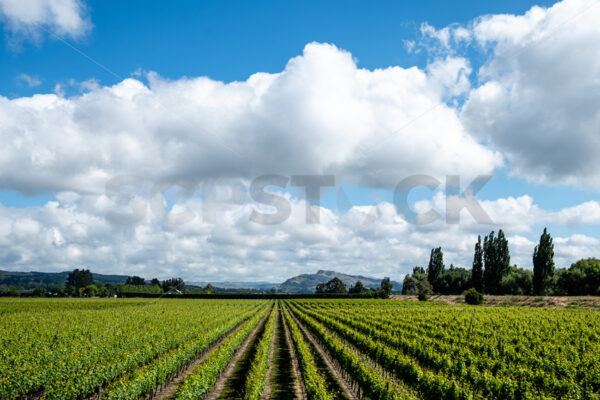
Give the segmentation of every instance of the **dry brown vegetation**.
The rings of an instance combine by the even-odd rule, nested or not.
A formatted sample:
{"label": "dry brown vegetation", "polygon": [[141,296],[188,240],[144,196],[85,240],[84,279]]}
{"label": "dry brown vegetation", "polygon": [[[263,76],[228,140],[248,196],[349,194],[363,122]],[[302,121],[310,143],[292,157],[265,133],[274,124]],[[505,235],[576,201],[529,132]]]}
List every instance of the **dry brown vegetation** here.
{"label": "dry brown vegetation", "polygon": [[[600,297],[592,296],[525,296],[503,295],[485,295],[485,301],[484,305],[491,306],[518,306],[541,307],[557,308],[562,307],[579,307],[600,309]],[[443,302],[449,304],[465,304],[464,296],[460,295],[435,295],[430,297],[430,301],[434,301]],[[391,298],[397,300],[405,300],[418,301],[417,296],[413,295],[392,295]]]}

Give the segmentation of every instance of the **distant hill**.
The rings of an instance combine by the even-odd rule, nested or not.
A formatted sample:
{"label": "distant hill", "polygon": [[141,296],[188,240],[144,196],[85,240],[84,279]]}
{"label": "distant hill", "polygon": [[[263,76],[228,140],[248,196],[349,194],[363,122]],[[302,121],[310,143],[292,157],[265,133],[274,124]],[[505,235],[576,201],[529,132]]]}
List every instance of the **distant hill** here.
{"label": "distant hill", "polygon": [[[315,274],[302,274],[289,279],[282,283],[278,288],[278,292],[289,293],[313,293],[318,283],[325,283],[337,276],[348,288],[359,280],[367,288],[379,288],[381,283],[381,278],[374,278],[357,275],[349,275],[334,271],[320,270]],[[394,291],[400,291],[402,288],[402,284],[398,282],[392,281]]]}
{"label": "distant hill", "polygon": [[203,288],[209,283],[215,288],[223,290],[243,290],[247,289],[254,290],[268,290],[272,288],[277,288],[280,284],[276,283],[262,281],[254,282],[238,282],[228,281],[216,282],[203,281],[199,282],[186,282],[186,286],[194,286]]}
{"label": "distant hill", "polygon": [[[0,270],[0,285],[5,285],[9,287],[13,286],[20,290],[28,290],[43,287],[49,288],[53,286],[59,286],[65,283],[68,275],[71,271],[58,272],[54,273],[42,272],[16,272]],[[128,276],[124,275],[106,275],[93,273],[93,280],[105,283],[118,284],[116,283],[125,282]]]}
{"label": "distant hill", "polygon": [[[325,283],[336,276],[344,282],[348,288],[360,280],[366,288],[379,288],[382,279],[355,275],[349,275],[334,271],[319,270],[316,274],[303,274],[287,279],[284,283],[261,282],[210,282],[217,292],[239,292],[244,291],[257,292],[264,292],[273,288],[282,293],[314,293],[316,285],[320,283]],[[50,288],[54,286],[59,286],[64,284],[70,271],[52,273],[44,272],[16,272],[0,270],[0,285],[8,287],[14,286],[19,290],[30,290],[40,287]],[[127,279],[128,275],[105,275],[92,272],[94,280],[111,284],[124,283]],[[203,288],[208,282],[186,282],[186,286],[191,290]],[[403,288],[401,283],[392,281],[394,291],[399,291]]]}

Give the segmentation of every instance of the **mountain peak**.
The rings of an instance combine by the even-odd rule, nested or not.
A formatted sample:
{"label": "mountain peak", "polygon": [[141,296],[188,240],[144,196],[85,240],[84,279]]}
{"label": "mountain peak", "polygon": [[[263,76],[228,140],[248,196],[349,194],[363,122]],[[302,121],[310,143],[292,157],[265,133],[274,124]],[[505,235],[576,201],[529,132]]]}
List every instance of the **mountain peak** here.
{"label": "mountain peak", "polygon": [[[338,277],[348,288],[353,285],[359,280],[362,282],[365,287],[375,289],[379,287],[381,282],[381,278],[374,278],[357,275],[351,275],[331,270],[319,270],[313,274],[302,274],[288,279],[279,286],[279,291],[286,293],[314,293],[317,284],[321,283],[325,283],[334,277]],[[392,281],[395,290],[401,290],[402,286],[401,283]]]}
{"label": "mountain peak", "polygon": [[316,274],[319,275],[344,275],[340,273],[335,271],[329,270],[318,270]]}

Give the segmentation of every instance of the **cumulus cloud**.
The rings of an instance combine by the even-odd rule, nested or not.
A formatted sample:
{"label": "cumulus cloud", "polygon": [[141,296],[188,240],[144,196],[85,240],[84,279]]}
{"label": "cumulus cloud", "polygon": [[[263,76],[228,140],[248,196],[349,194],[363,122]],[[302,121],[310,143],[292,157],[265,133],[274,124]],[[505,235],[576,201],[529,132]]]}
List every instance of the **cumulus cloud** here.
{"label": "cumulus cloud", "polygon": [[[214,223],[205,221],[205,199],[194,197],[179,202],[163,215],[152,211],[149,202],[145,201],[145,211],[139,223],[115,224],[105,217],[112,211],[122,212],[113,200],[103,195],[62,192],[52,201],[43,206],[18,209],[0,206],[0,260],[3,269],[60,271],[83,265],[99,272],[133,274],[163,278],[180,275],[187,280],[263,280],[280,281],[293,275],[324,269],[333,269],[351,273],[399,279],[416,265],[426,265],[431,247],[443,246],[446,265],[470,266],[476,237],[501,228],[509,235],[512,263],[531,269],[531,255],[541,230],[530,229],[532,225],[540,226],[548,218],[554,218],[553,213],[541,209],[527,196],[486,202],[483,206],[497,221],[497,226],[478,225],[469,220],[467,213],[461,217],[461,224],[447,225],[442,218],[432,224],[419,226],[407,223],[392,204],[383,202],[373,206],[354,206],[344,213],[309,205],[309,212],[320,214],[320,224],[305,224],[307,202],[284,195],[291,204],[290,217],[280,224],[264,225],[253,222],[250,217],[255,210],[270,214],[273,210],[249,201],[221,208]],[[600,249],[600,241],[589,236],[575,235],[555,238],[557,266],[566,266],[580,258],[596,255]],[[591,205],[585,203],[578,207],[557,211],[556,215],[571,215]],[[188,211],[193,216],[180,224],[171,216]],[[444,203],[438,195],[433,206],[437,207]],[[570,216],[562,221],[569,224]],[[600,221],[587,221],[597,225]]]}
{"label": "cumulus cloud", "polygon": [[491,56],[479,71],[480,86],[473,89],[462,111],[461,119],[471,133],[489,141],[492,146],[506,154],[514,174],[535,181],[553,184],[573,184],[600,188],[600,159],[596,156],[600,151],[600,82],[598,78],[600,69],[600,24],[600,1],[565,0],[549,8],[534,7],[523,15],[490,15],[479,18],[470,27],[473,36],[479,45],[491,51]]}
{"label": "cumulus cloud", "polygon": [[148,86],[137,79],[127,79],[111,87],[90,86],[85,94],[66,98],[58,94],[43,94],[17,99],[0,98],[0,138],[4,144],[0,161],[0,187],[30,193],[44,190],[103,191],[107,180],[119,174],[135,174],[151,180],[174,175],[211,179],[216,175],[248,178],[267,173],[291,174],[334,174],[339,179],[370,186],[393,186],[407,175],[421,173],[440,177],[455,173],[468,179],[476,175],[491,173],[502,161],[500,155],[485,148],[464,131],[455,109],[445,104],[444,98],[468,90],[465,76],[470,70],[466,60],[449,57],[432,64],[429,69],[391,67],[379,70],[359,69],[351,54],[332,45],[312,43],[305,47],[303,54],[290,60],[284,70],[276,74],[256,73],[243,82],[222,83],[205,77],[169,81],[150,73]]}
{"label": "cumulus cloud", "polygon": [[17,80],[19,83],[23,83],[29,87],[35,87],[41,85],[42,81],[36,76],[32,76],[24,73],[17,75]]}
{"label": "cumulus cloud", "polygon": [[91,23],[86,13],[86,8],[83,2],[79,0],[0,0],[0,22],[4,23],[6,31],[17,38],[25,37],[38,39],[43,31],[49,31],[57,35],[75,38],[82,36],[91,28]]}

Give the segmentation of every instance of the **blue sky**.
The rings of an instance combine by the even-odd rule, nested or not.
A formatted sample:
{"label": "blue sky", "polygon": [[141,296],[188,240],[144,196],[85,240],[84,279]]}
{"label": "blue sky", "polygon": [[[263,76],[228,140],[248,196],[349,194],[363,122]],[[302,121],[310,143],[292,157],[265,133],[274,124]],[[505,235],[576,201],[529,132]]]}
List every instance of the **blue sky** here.
{"label": "blue sky", "polygon": [[[69,239],[68,229],[82,224],[88,236],[93,229],[82,221],[97,212],[85,207],[103,202],[101,194],[107,176],[133,172],[151,180],[157,177],[156,170],[148,175],[147,160],[120,158],[122,167],[104,168],[99,165],[116,156],[114,145],[99,150],[105,158],[97,163],[75,154],[61,155],[74,134],[87,134],[103,143],[130,132],[109,109],[106,118],[115,118],[114,126],[96,131],[97,122],[84,125],[106,109],[80,106],[132,78],[144,86],[126,89],[185,95],[197,77],[208,77],[210,81],[245,83],[255,73],[268,73],[271,80],[292,68],[291,60],[299,57],[327,67],[340,54],[350,54],[357,67],[368,71],[417,68],[429,81],[439,105],[455,115],[447,123],[460,125],[456,147],[472,146],[473,160],[462,164],[455,158],[447,162],[448,174],[454,174],[453,165],[461,171],[492,173],[493,178],[477,195],[478,200],[490,202],[501,216],[516,212],[505,224],[463,228],[461,242],[447,243],[455,263],[468,264],[464,243],[477,234],[500,228],[507,229],[524,248],[514,259],[526,265],[528,249],[545,224],[567,244],[560,260],[566,264],[582,248],[581,256],[593,256],[600,233],[596,219],[577,206],[597,207],[596,162],[582,155],[579,163],[573,162],[584,149],[595,150],[587,129],[596,113],[569,114],[570,126],[553,123],[548,130],[542,125],[569,108],[570,96],[578,94],[574,83],[556,94],[532,83],[531,91],[518,92],[524,76],[536,76],[536,67],[555,80],[566,68],[549,71],[527,58],[528,53],[550,54],[560,64],[571,51],[585,51],[591,44],[584,32],[562,47],[562,36],[582,25],[598,11],[576,0],[561,3],[538,1],[399,2],[395,1],[260,2],[138,2],[54,0],[48,3],[73,8],[57,18],[47,4],[36,2],[41,11],[33,18],[25,9],[11,9],[4,0],[0,4],[0,24],[5,32],[0,51],[0,95],[7,105],[21,107],[20,99],[30,99],[38,108],[22,115],[41,115],[32,122],[11,110],[6,115],[19,115],[0,131],[34,165],[0,175],[0,202],[10,226],[35,226],[31,232],[56,238],[48,252],[49,262],[45,264],[20,240],[18,262],[0,268],[19,269],[66,269],[74,263],[88,264],[98,256],[98,247],[112,249],[111,263],[99,262],[92,267],[111,273],[122,262],[126,271],[167,275],[175,272],[192,279],[222,278],[230,273],[207,265],[229,262],[221,255],[202,261],[202,273],[194,270],[189,258],[171,255],[157,264],[139,257],[144,248],[136,232],[105,226],[102,235],[114,229],[124,241],[139,242],[138,254],[132,255],[101,238]],[[347,214],[351,206],[374,206],[393,201],[393,184],[363,180],[360,174],[385,158],[385,170],[414,171],[418,157],[404,164],[385,152],[370,161],[360,161],[360,155],[345,156],[323,168],[336,172],[336,181],[343,185],[325,192],[321,205],[334,213]],[[269,257],[285,259],[289,267],[269,277],[276,280],[309,265],[317,270],[331,262],[317,247],[298,257],[292,248],[303,240],[296,238],[272,248],[239,250],[246,255],[232,261],[235,267],[230,271],[241,279],[259,280],[247,254],[255,254],[257,264],[270,265]],[[357,273],[403,275],[427,253],[426,228],[413,227],[402,232],[418,242],[408,250],[412,255],[406,262],[384,261],[347,267]],[[217,163],[193,167],[205,178],[231,172],[235,176],[237,166],[220,155]],[[79,215],[67,227],[41,212],[50,202]],[[51,101],[71,103],[62,114],[44,114],[34,96],[41,94],[56,96]],[[557,43],[548,51],[554,42],[534,39],[526,52],[519,48],[519,23],[527,25],[527,35],[554,35]],[[270,172],[278,168],[277,157],[266,148],[246,166],[249,170],[269,159]],[[413,208],[442,193],[420,188],[412,192],[409,199]],[[501,109],[484,94],[501,87],[514,96]],[[280,172],[288,177],[317,162],[317,154]],[[54,121],[69,113],[68,109],[78,109],[62,133],[55,130]],[[541,150],[529,158],[522,149],[541,148],[549,141],[555,143],[546,158]],[[169,136],[170,130],[146,136],[146,132],[135,133],[136,150],[152,135]],[[442,226],[433,228],[441,239],[456,236],[453,229]],[[385,248],[393,237],[375,234],[369,238]],[[202,139],[204,122],[199,120],[198,127],[188,145]],[[213,114],[230,107],[238,96],[214,106]],[[171,248],[179,246],[191,233],[175,234]],[[457,76],[435,75],[435,65],[445,74],[460,63]],[[269,114],[269,127],[288,123],[272,114],[276,109]],[[90,169],[96,175],[69,177],[74,171]],[[311,43],[332,44],[336,48],[315,47],[312,54],[306,45]],[[244,142],[244,132],[236,139],[224,139],[226,146]],[[166,170],[183,171],[174,163],[161,159]],[[161,107],[173,114],[177,102],[168,100]],[[284,191],[297,201],[300,192],[289,185]],[[338,195],[341,186],[350,203],[340,205]],[[598,72],[589,62],[582,79]],[[160,223],[148,220],[148,226],[168,232]],[[546,107],[535,99],[559,98]],[[214,232],[198,240],[209,243],[218,235]],[[87,154],[79,139],[71,147]],[[167,210],[173,210],[174,196],[167,196]],[[460,42],[460,32],[468,32],[469,42]],[[51,162],[68,158],[70,162],[60,166]],[[513,110],[497,120],[498,110]],[[425,171],[436,161],[423,160]],[[342,135],[335,138],[343,148],[346,142]],[[598,98],[590,89],[590,105]],[[472,177],[464,175],[462,183],[467,185]],[[432,112],[419,119],[435,119]],[[450,35],[450,42],[443,42],[443,34]],[[525,97],[539,89],[538,97]],[[530,220],[519,215],[539,215]],[[132,117],[146,118],[132,110]],[[468,83],[460,82],[461,70]],[[367,240],[356,236],[344,240]],[[15,230],[11,237],[22,239]],[[315,126],[323,121],[316,115]],[[420,134],[417,128],[408,137]],[[167,259],[176,261],[167,268]],[[303,147],[289,145],[301,152]]]}
{"label": "blue sky", "polygon": [[[466,1],[456,5],[438,1],[416,2],[387,1],[371,3],[361,1],[301,2],[262,1],[249,3],[207,2],[181,1],[174,7],[166,7],[160,2],[89,1],[87,5],[94,26],[91,34],[77,40],[65,39],[70,44],[111,71],[107,71],[50,34],[45,33],[40,41],[22,41],[17,49],[7,46],[0,48],[0,58],[5,61],[0,66],[0,94],[10,98],[52,92],[59,83],[67,93],[77,94],[79,89],[70,87],[69,81],[97,80],[100,85],[113,85],[139,71],[155,71],[165,78],[177,79],[183,76],[204,76],[227,82],[246,79],[255,72],[279,72],[288,60],[301,52],[305,44],[313,41],[331,43],[352,52],[360,67],[371,69],[388,67],[392,65],[425,67],[428,57],[426,53],[416,54],[407,51],[404,40],[419,40],[421,23],[426,22],[436,27],[442,27],[455,23],[466,23],[480,15],[506,13],[521,14],[534,5],[549,6],[556,2],[516,1],[497,2],[489,1]],[[569,188],[530,184],[521,179],[509,178],[506,171],[497,171],[496,177],[478,194],[483,199],[530,194],[540,205],[553,210],[575,205],[590,198],[593,193],[574,187]],[[0,198],[4,204],[17,207],[44,204],[52,195],[46,192],[40,196],[25,196],[13,191],[3,191]],[[352,204],[369,204],[384,195],[358,190],[351,197]],[[39,86],[30,87],[18,78],[23,72],[42,81]],[[475,64],[480,56],[478,51],[471,51],[471,58]],[[391,199],[391,190],[384,194]]]}
{"label": "blue sky", "polygon": [[[421,23],[426,22],[438,28],[454,23],[466,23],[480,15],[506,13],[521,14],[534,5],[547,6],[555,2],[517,1],[464,1],[457,5],[440,1],[407,2],[383,1],[374,3],[361,1],[292,1],[288,2],[266,1],[249,2],[179,1],[175,7],[156,1],[122,1],[107,0],[86,2],[94,27],[89,34],[70,43],[120,76],[127,77],[138,69],[156,71],[165,77],[175,79],[185,76],[209,76],[214,79],[226,81],[243,80],[257,71],[279,72],[290,58],[300,53],[306,44],[313,41],[332,43],[353,53],[361,67],[372,69],[398,65],[406,67],[424,65],[426,56],[407,53],[403,41],[418,39]],[[82,81],[92,78],[107,86],[121,80],[105,71],[50,35],[44,34],[41,43],[23,42],[17,50],[3,46],[0,52],[0,91],[4,96],[12,97],[53,90],[55,84],[64,83],[71,79]],[[22,73],[38,76],[44,82],[36,89],[17,84],[16,77]]]}

